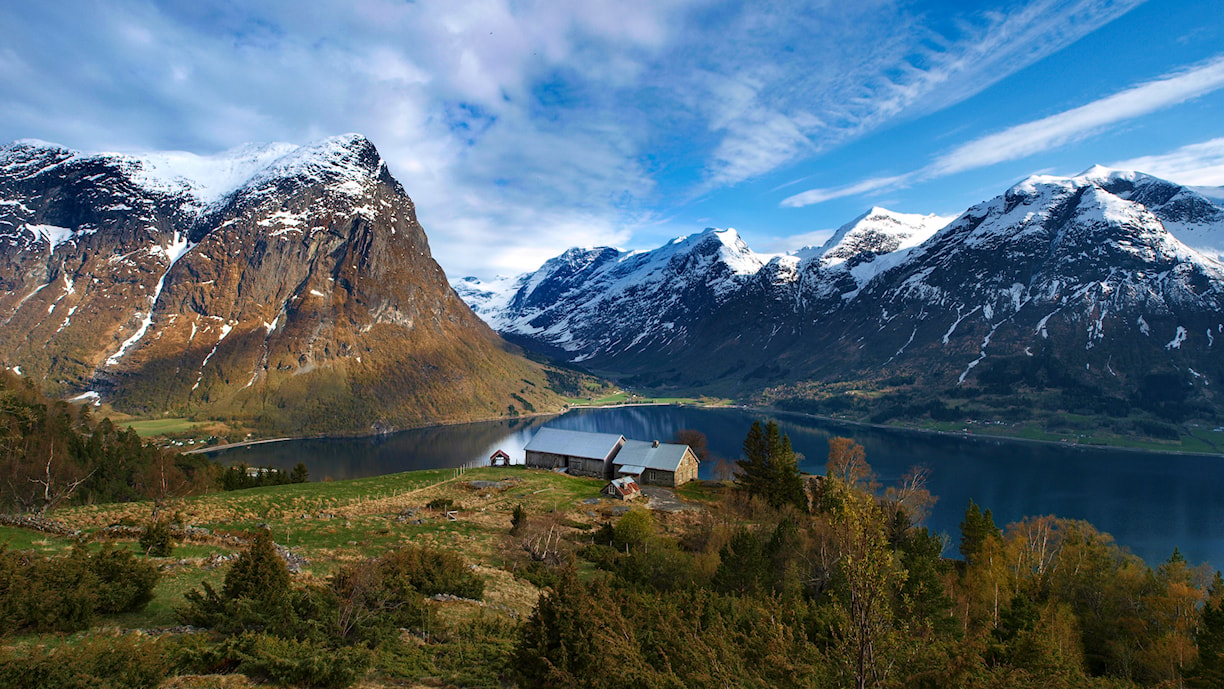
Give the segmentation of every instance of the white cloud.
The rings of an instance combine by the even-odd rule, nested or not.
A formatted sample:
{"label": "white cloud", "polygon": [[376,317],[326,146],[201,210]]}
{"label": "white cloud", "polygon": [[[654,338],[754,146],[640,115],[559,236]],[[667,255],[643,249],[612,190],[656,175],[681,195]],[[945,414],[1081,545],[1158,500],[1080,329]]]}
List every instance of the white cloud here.
{"label": "white cloud", "polygon": [[1096,134],[1108,126],[1178,104],[1224,87],[1224,57],[1219,57],[1205,64],[1131,88],[1096,101],[1049,117],[1019,125],[965,144],[938,158],[924,173],[927,177],[938,177],[1029,156]]}
{"label": "white cloud", "polygon": [[786,198],[779,204],[785,207],[800,207],[812,205],[835,199],[858,195],[886,189],[896,189],[914,177],[912,173],[903,175],[868,179],[851,184],[830,188],[818,188],[805,191]]}
{"label": "white cloud", "polygon": [[1140,157],[1113,163],[1108,166],[1115,169],[1140,171],[1185,185],[1224,186],[1224,138],[1217,138],[1208,141],[1184,146],[1166,154]]}
{"label": "white cloud", "polygon": [[[901,187],[915,182],[934,179],[1007,161],[1017,160],[1098,134],[1113,125],[1182,103],[1224,87],[1224,55],[1202,64],[1127,89],[1085,105],[976,139],[955,148],[921,169],[895,176],[874,178],[833,188],[815,188],[788,197],[780,203],[786,207],[802,207],[840,198]],[[1159,162],[1170,165],[1180,164],[1187,173],[1194,169],[1196,159],[1218,155],[1218,147],[1209,142],[1200,148],[1181,152],[1181,157]],[[1197,178],[1209,178],[1212,163],[1203,163]],[[1120,166],[1148,171],[1128,161]]]}
{"label": "white cloud", "polygon": [[955,30],[930,28],[926,17],[909,14],[902,4],[876,1],[811,5],[748,7],[722,31],[727,50],[705,60],[714,74],[737,87],[709,86],[710,127],[721,136],[710,157],[704,191],[749,179],[818,152],[828,150],[899,119],[929,114],[969,98],[1015,72],[1063,48],[1134,8],[1145,0],[1031,0],[1005,12],[988,12],[964,18]]}
{"label": "white cloud", "polygon": [[[956,103],[1131,9],[1139,0],[1022,0],[1006,13],[967,15],[957,27],[938,30],[894,0],[800,3],[697,0],[379,0],[237,3],[150,3],[138,0],[0,4],[0,138],[38,137],[85,150],[178,149],[207,154],[252,141],[306,142],[341,132],[360,131],[373,140],[414,199],[441,263],[450,272],[514,271],[507,266],[577,244],[625,244],[651,207],[751,179],[895,121]],[[827,199],[858,192],[849,190],[890,180],[870,180],[825,192]]]}

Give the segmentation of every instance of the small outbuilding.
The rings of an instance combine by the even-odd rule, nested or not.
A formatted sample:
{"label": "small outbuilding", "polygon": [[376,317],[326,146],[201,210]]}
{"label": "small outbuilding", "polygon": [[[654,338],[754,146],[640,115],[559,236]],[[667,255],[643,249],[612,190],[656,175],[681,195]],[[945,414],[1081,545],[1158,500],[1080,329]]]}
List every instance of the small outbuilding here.
{"label": "small outbuilding", "polygon": [[614,461],[614,470],[617,476],[634,476],[639,484],[677,487],[697,478],[699,462],[695,454],[687,445],[628,440],[619,451]]}
{"label": "small outbuilding", "polygon": [[603,495],[627,501],[638,497],[642,495],[641,488],[631,476],[623,476],[609,482],[607,486],[601,491]]}
{"label": "small outbuilding", "polygon": [[497,449],[490,457],[490,466],[510,466],[511,462],[510,455],[503,450]]}
{"label": "small outbuilding", "polygon": [[527,466],[552,469],[563,469],[573,475],[611,479],[613,471],[613,460],[626,442],[624,436],[617,434],[593,433],[547,428],[541,428],[525,447],[525,461]]}

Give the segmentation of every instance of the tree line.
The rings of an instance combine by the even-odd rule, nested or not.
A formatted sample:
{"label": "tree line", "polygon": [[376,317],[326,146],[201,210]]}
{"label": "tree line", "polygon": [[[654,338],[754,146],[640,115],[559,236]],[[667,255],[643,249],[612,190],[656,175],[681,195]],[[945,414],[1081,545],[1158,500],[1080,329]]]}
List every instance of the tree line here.
{"label": "tree line", "polygon": [[133,429],[116,427],[108,418],[94,419],[90,407],[46,398],[31,381],[6,370],[0,372],[0,495],[0,511],[42,514],[59,506],[150,500],[157,501],[220,489],[228,490],[306,481],[309,475],[303,463],[286,473],[264,467],[250,473],[247,466],[224,467],[199,454],[184,454],[143,441]]}

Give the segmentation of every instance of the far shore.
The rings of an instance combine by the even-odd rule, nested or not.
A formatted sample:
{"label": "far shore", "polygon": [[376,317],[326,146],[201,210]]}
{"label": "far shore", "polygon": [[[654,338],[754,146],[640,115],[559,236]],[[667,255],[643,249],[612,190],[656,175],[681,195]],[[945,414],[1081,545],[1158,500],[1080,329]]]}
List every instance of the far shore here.
{"label": "far shore", "polygon": [[927,434],[965,439],[992,440],[1070,447],[1089,451],[1100,450],[1155,453],[1210,457],[1222,457],[1224,453],[1201,452],[1153,447],[1132,447],[1110,444],[1089,444],[1066,440],[1054,440],[1038,439],[1002,434],[938,430],[904,425],[882,424],[794,411],[771,407],[762,407],[739,404],[714,404],[662,402],[625,402],[605,405],[570,405],[566,410],[557,412],[537,412],[518,416],[456,421],[404,428],[386,432],[357,435],[318,435],[251,440],[182,451],[182,454],[202,454],[255,445],[295,440],[373,437],[397,432],[466,424],[543,417],[555,417],[577,409],[611,409],[636,407],[683,406],[717,409],[737,409],[751,413],[791,415],[827,423],[904,433]]}
{"label": "far shore", "polygon": [[1086,450],[1101,450],[1169,454],[1210,457],[1222,457],[1224,453],[1202,452],[1154,447],[1131,447],[1112,444],[1090,444],[1077,442],[1070,440],[1052,440],[1028,438],[1013,435],[959,431],[947,431],[903,425],[880,424],[769,407],[736,406],[742,410],[784,414],[813,419],[832,424],[839,424],[904,433],[929,434],[966,439],[993,440],[1048,445]]}

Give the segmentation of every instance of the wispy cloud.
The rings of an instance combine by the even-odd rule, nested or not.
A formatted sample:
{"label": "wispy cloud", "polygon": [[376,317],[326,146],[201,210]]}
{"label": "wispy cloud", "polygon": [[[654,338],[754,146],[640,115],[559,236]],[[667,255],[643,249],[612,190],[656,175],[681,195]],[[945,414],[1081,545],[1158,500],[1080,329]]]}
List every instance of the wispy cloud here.
{"label": "wispy cloud", "polygon": [[967,99],[1019,70],[1059,50],[1140,5],[1144,0],[1031,0],[1004,12],[988,12],[961,18],[950,27],[935,27],[923,16],[910,14],[900,5],[890,2],[839,3],[813,12],[808,5],[780,13],[775,5],[760,11],[745,6],[734,22],[719,28],[727,45],[734,46],[734,60],[708,66],[725,81],[752,87],[712,88],[708,103],[719,112],[708,121],[721,138],[709,157],[706,188],[731,185],[858,138],[897,119],[932,113]]}
{"label": "wispy cloud", "polygon": [[1191,100],[1224,87],[1224,55],[1205,63],[1167,75],[1159,79],[1140,84],[1085,105],[988,135],[963,144],[940,156],[923,168],[896,176],[872,179],[837,187],[812,189],[788,197],[781,202],[782,207],[799,207],[821,203],[828,200],[899,187],[919,181],[930,180],[1007,161],[1017,160],[1099,134],[1113,125]]}
{"label": "wispy cloud", "polygon": [[1186,185],[1224,186],[1224,138],[1217,138],[1208,141],[1184,146],[1166,154],[1134,158],[1113,163],[1108,166],[1115,169],[1140,171]]}
{"label": "wispy cloud", "polygon": [[830,200],[863,194],[886,189],[895,189],[905,184],[915,176],[911,174],[868,179],[855,183],[837,187],[812,189],[788,197],[780,203],[785,207],[801,207],[825,202]]}
{"label": "wispy cloud", "polygon": [[1111,125],[1175,105],[1224,87],[1224,56],[1205,64],[1133,87],[1083,106],[1027,123],[969,142],[938,158],[923,174],[928,177],[938,177],[1029,156],[1096,134]]}

